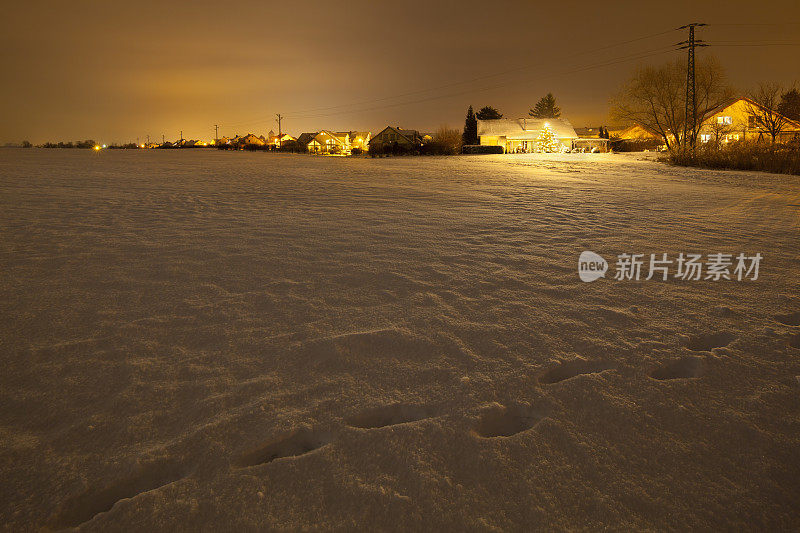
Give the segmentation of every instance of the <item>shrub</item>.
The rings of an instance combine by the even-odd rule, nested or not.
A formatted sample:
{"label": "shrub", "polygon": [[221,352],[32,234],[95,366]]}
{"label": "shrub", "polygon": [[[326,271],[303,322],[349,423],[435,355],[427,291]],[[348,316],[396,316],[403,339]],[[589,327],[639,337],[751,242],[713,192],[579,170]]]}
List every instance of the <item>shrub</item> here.
{"label": "shrub", "polygon": [[661,139],[628,139],[624,140],[618,139],[611,139],[610,143],[610,150],[617,152],[630,152],[657,151],[665,144]]}
{"label": "shrub", "polygon": [[758,171],[800,175],[800,148],[795,144],[771,144],[747,142],[738,142],[725,145],[718,149],[712,146],[700,146],[693,154],[689,151],[677,151],[669,154],[667,161],[673,165],[699,167],[717,169],[724,169]]}
{"label": "shrub", "polygon": [[462,134],[458,130],[449,128],[446,126],[441,126],[434,135],[433,140],[423,145],[420,149],[420,153],[424,155],[455,155],[460,153],[462,144]]}
{"label": "shrub", "polygon": [[466,145],[462,147],[462,154],[503,154],[504,150],[503,146],[475,145]]}
{"label": "shrub", "polygon": [[293,140],[288,140],[281,143],[281,146],[277,150],[281,152],[292,152],[290,153],[302,152],[301,145],[297,141]]}

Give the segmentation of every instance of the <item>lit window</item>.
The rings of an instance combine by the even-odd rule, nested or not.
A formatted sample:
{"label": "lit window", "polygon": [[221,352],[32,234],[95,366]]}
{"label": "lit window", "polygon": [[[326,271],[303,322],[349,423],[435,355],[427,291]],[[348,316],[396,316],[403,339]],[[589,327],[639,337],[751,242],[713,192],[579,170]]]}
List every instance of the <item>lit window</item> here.
{"label": "lit window", "polygon": [[703,142],[705,143],[710,141],[711,139],[711,135],[709,134],[701,134],[700,137],[701,142]]}
{"label": "lit window", "polygon": [[721,125],[728,125],[732,124],[732,117],[728,116],[721,116],[717,117],[717,123]]}

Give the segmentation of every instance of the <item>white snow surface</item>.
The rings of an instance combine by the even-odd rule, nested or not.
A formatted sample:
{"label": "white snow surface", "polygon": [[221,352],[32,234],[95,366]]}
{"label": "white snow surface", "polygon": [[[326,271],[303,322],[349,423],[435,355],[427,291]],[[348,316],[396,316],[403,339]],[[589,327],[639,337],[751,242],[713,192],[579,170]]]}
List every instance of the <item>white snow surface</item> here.
{"label": "white snow surface", "polygon": [[[573,154],[353,159],[209,151],[103,151],[3,149],[0,160],[0,519],[7,530],[78,527],[86,531],[325,529],[349,530],[724,529],[797,529],[800,524],[800,296],[800,190],[797,177],[670,167],[645,154]],[[757,281],[579,281],[576,258],[590,249],[611,262],[621,253],[757,253],[764,256]]]}

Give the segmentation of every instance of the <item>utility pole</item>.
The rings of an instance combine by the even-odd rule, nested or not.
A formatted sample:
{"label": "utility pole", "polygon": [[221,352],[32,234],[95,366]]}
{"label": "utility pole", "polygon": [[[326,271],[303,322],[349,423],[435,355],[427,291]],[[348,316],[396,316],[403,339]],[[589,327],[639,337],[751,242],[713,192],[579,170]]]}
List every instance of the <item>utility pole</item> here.
{"label": "utility pole", "polygon": [[215,129],[215,145],[218,145],[219,136],[218,135],[218,131],[219,125],[216,124],[214,125]]}
{"label": "utility pole", "polygon": [[708,46],[704,41],[695,39],[695,27],[706,26],[706,23],[691,23],[677,29],[688,29],[689,33],[688,40],[677,44],[679,50],[686,49],[688,51],[687,76],[685,109],[684,130],[683,134],[684,146],[688,146],[686,141],[694,152],[697,133],[697,111],[696,90],[695,67],[695,48]]}
{"label": "utility pole", "polygon": [[165,144],[165,136],[166,135],[162,134],[162,145]]}
{"label": "utility pole", "polygon": [[279,128],[279,134],[278,143],[279,149],[281,148],[282,144],[282,130],[281,126],[282,116],[281,114],[276,114],[277,120],[276,118]]}

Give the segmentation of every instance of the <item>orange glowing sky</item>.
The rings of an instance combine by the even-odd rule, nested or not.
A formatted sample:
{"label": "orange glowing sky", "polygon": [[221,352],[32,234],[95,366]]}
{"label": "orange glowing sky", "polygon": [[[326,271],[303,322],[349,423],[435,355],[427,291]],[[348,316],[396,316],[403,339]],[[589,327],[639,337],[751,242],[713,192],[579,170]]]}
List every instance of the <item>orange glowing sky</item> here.
{"label": "orange glowing sky", "polygon": [[[678,51],[597,68],[599,63],[672,44],[686,37],[681,31],[610,48],[620,42],[669,30],[694,20],[711,24],[697,35],[711,42],[800,42],[800,3],[795,0],[752,2],[646,2],[569,2],[433,2],[343,1],[267,2],[261,1],[105,2],[17,2],[4,7],[0,31],[3,82],[0,86],[0,142],[94,139],[105,143],[167,138],[213,139],[213,124],[220,124],[220,135],[277,130],[274,113],[285,114],[284,131],[380,129],[388,123],[431,132],[444,123],[461,129],[467,105],[493,105],[510,117],[522,116],[545,92],[553,91],[564,114],[576,126],[607,124],[608,98],[638,62],[661,62],[682,56]],[[800,80],[800,46],[720,46],[700,51],[715,54],[726,68],[733,85],[743,91],[762,79],[787,84]],[[514,69],[505,75],[476,80],[481,77]]]}

